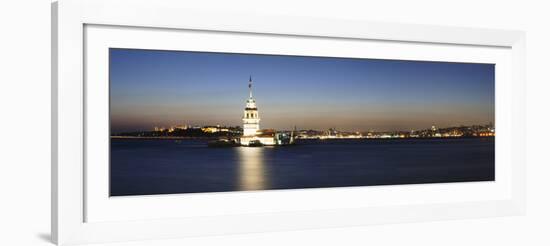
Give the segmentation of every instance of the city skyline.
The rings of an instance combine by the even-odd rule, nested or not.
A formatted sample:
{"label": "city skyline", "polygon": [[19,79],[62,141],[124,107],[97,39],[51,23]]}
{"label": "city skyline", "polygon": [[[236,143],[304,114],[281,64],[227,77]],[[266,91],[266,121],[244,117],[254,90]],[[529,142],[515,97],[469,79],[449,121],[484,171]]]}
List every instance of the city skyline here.
{"label": "city skyline", "polygon": [[494,64],[484,64],[389,60],[237,54],[175,51],[110,49],[111,132],[150,130],[153,126],[190,125],[240,125],[244,103],[248,96],[248,79],[251,74],[254,81],[254,94],[257,101],[263,128],[288,129],[297,126],[302,129],[323,129],[334,128],[346,131],[385,131],[423,129],[433,125],[443,127],[465,125],[485,124],[494,122]]}

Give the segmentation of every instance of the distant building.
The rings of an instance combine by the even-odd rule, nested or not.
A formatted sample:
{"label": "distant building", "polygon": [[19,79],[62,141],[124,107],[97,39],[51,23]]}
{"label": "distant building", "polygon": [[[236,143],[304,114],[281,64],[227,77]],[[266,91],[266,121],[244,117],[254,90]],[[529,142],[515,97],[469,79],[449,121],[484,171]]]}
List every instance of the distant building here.
{"label": "distant building", "polygon": [[179,125],[174,127],[177,129],[184,130],[185,130],[189,127],[186,125]]}
{"label": "distant building", "polygon": [[215,126],[204,126],[206,127],[202,127],[201,130],[206,133],[215,133],[219,131],[219,128]]}
{"label": "distant building", "polygon": [[210,133],[225,132],[229,132],[230,130],[230,129],[226,127],[222,127],[218,125],[216,126],[205,126],[201,128],[202,131],[206,133]]}

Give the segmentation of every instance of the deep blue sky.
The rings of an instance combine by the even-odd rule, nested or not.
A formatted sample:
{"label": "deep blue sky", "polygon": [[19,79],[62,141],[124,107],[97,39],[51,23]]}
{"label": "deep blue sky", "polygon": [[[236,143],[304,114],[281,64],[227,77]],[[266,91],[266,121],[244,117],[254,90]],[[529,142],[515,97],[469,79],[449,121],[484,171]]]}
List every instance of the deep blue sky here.
{"label": "deep blue sky", "polygon": [[262,128],[290,129],[295,125],[300,129],[325,129],[332,127],[343,130],[401,130],[424,129],[434,125],[440,127],[494,122],[494,64],[457,63],[311,57],[260,55],[196,52],[119,49],[110,49],[111,132],[139,130],[149,130],[156,126],[167,126],[181,124],[241,125],[241,119],[248,93],[248,78],[252,74],[254,94],[258,105]]}

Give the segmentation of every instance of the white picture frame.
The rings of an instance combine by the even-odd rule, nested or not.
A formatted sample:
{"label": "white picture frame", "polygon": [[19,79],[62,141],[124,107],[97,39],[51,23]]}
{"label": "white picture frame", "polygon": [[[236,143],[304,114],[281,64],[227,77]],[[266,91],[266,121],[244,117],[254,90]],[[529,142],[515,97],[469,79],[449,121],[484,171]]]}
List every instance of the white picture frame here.
{"label": "white picture frame", "polygon": [[[156,1],[61,0],[52,4],[53,19],[52,24],[52,101],[52,239],[58,244],[72,244],[168,238],[191,236],[333,227],[513,215],[523,214],[525,209],[525,137],[524,32],[516,31],[323,19],[289,16],[267,16],[239,13],[187,10],[181,1]],[[314,190],[255,192],[243,194],[213,194],[193,196],[192,202],[184,195],[154,196],[114,201],[99,189],[104,172],[86,164],[87,155],[99,142],[89,141],[89,121],[98,120],[88,114],[102,99],[93,94],[95,81],[86,69],[102,61],[93,59],[88,48],[104,48],[116,42],[127,47],[156,46],[178,49],[181,42],[164,42],[145,39],[132,43],[122,37],[115,41],[116,36],[143,35],[155,29],[160,38],[173,33],[204,32],[220,36],[247,36],[275,37],[292,40],[281,49],[263,52],[297,53],[300,49],[292,50],[292,43],[304,39],[328,42],[350,42],[373,45],[389,42],[396,47],[381,47],[377,58],[384,56],[384,49],[402,49],[400,53],[391,54],[391,59],[451,59],[455,61],[473,61],[467,56],[478,52],[476,59],[496,62],[497,66],[496,107],[498,136],[497,141],[497,161],[503,171],[494,183],[459,183],[455,184],[383,186],[369,189],[345,188]],[[217,209],[191,210],[196,207],[223,202],[238,207],[240,201],[250,201],[248,209]],[[312,202],[302,201],[296,205],[268,205],[275,201],[315,197]],[[386,195],[366,202],[356,197],[367,194],[372,196],[390,192],[401,198],[392,200]],[[321,206],[324,196],[338,197],[337,202]],[[429,198],[445,193],[457,196],[433,200]],[[441,45],[439,56],[426,50]],[[179,214],[175,211],[187,205],[189,214]],[[241,48],[227,45],[219,51]],[[144,213],[145,210],[162,211],[158,213]],[[441,53],[448,54],[448,58],[442,57]],[[345,204],[354,201],[354,206]]]}

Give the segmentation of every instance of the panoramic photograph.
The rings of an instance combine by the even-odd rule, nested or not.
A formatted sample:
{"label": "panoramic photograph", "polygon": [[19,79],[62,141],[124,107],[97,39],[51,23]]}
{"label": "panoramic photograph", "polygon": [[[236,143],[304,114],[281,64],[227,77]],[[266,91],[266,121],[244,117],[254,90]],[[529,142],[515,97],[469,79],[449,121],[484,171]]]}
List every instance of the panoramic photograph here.
{"label": "panoramic photograph", "polygon": [[495,180],[495,64],[328,57],[153,50],[109,48],[110,130],[110,196],[119,196],[296,189],[491,181]]}

